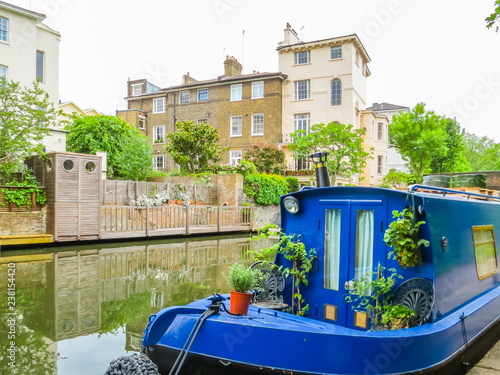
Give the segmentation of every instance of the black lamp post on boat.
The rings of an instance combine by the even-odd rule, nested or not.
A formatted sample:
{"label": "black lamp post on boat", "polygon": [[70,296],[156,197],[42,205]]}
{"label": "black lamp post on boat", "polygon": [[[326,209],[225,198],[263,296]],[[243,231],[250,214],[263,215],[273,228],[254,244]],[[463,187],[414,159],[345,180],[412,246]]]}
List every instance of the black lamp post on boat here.
{"label": "black lamp post on boat", "polygon": [[317,187],[330,187],[330,182],[327,167],[327,157],[329,154],[329,152],[317,152],[308,156],[313,160],[315,166],[317,185]]}

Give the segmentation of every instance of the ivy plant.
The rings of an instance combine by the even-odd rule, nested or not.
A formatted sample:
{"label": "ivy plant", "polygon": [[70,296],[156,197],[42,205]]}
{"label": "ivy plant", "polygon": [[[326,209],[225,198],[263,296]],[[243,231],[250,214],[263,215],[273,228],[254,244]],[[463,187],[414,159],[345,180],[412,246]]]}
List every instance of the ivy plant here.
{"label": "ivy plant", "polygon": [[414,314],[412,310],[399,304],[391,305],[392,290],[397,279],[402,279],[402,276],[397,274],[394,268],[386,270],[391,273],[388,277],[384,276],[386,269],[379,264],[376,271],[370,271],[363,275],[357,280],[353,280],[352,287],[348,290],[348,294],[345,298],[347,303],[351,303],[353,309],[364,309],[375,326],[379,326],[383,325],[389,329],[396,329],[408,327],[409,320]]}
{"label": "ivy plant", "polygon": [[388,253],[389,259],[391,256],[399,262],[400,266],[404,268],[414,266],[418,264],[419,249],[422,245],[426,247],[430,245],[429,241],[419,238],[419,229],[420,225],[425,224],[425,221],[416,222],[415,219],[414,213],[405,208],[402,212],[394,211],[392,212],[394,221],[390,223],[389,227],[385,232],[384,237],[384,241],[388,246],[392,246],[393,250]]}
{"label": "ivy plant", "polygon": [[19,182],[15,180],[5,184],[13,188],[6,187],[1,189],[4,196],[5,203],[1,204],[4,206],[11,203],[16,204],[19,208],[26,207],[29,209],[32,207],[32,193],[35,192],[36,202],[37,207],[41,207],[45,205],[46,201],[46,193],[45,189],[39,188],[36,179],[30,175],[26,175],[25,181]]}
{"label": "ivy plant", "polygon": [[[285,277],[291,276],[292,280],[292,312],[297,315],[306,316],[309,309],[309,305],[305,304],[305,300],[300,292],[301,285],[308,286],[308,275],[312,269],[313,263],[316,258],[316,252],[313,248],[308,250],[302,241],[300,235],[296,236],[295,234],[290,235],[280,232],[278,242],[272,246],[252,253],[255,260],[260,260],[268,258],[270,254],[280,253],[284,255],[285,259],[291,261],[292,267],[286,267],[280,266],[278,270],[282,271]],[[272,230],[278,227],[274,225],[266,225],[265,229],[260,231],[254,239],[259,238],[266,238],[276,233]]]}

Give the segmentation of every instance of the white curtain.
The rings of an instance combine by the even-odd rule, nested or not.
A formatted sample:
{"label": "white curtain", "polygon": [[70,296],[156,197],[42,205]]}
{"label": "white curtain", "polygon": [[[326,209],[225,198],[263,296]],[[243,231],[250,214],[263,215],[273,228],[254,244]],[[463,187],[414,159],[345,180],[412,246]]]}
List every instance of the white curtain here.
{"label": "white curtain", "polygon": [[368,272],[373,270],[373,259],[374,215],[374,210],[357,210],[356,237],[355,260],[355,279],[360,280],[362,276]]}
{"label": "white curtain", "polygon": [[325,260],[324,283],[324,288],[334,290],[339,290],[339,273],[340,251],[340,241],[341,219],[341,209],[326,209],[325,230]]}

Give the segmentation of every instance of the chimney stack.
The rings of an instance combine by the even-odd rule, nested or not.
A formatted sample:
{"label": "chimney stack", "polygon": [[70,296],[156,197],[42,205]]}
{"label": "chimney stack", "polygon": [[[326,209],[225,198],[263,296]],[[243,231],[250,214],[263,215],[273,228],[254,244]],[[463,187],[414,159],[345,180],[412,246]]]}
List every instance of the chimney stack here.
{"label": "chimney stack", "polygon": [[226,56],[226,60],[224,62],[224,66],[225,76],[241,76],[242,69],[242,65],[233,57],[235,56],[228,57],[230,56]]}

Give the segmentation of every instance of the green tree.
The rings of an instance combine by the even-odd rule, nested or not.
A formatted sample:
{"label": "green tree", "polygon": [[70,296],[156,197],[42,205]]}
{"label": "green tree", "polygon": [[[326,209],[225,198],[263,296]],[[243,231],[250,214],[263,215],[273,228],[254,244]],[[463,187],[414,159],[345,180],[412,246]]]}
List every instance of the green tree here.
{"label": "green tree", "polygon": [[218,145],[219,137],[218,130],[206,123],[196,124],[191,121],[184,121],[176,123],[177,131],[166,134],[166,150],[173,159],[174,162],[180,165],[183,171],[189,174],[208,171],[210,163],[217,164],[222,160],[224,152],[228,149]]}
{"label": "green tree", "polygon": [[363,142],[361,137],[365,132],[360,129],[353,129],[353,125],[346,125],[332,122],[327,125],[323,123],[313,125],[309,133],[304,130],[297,130],[292,134],[293,142],[289,145],[289,149],[294,153],[296,158],[305,158],[309,155],[317,151],[329,151],[327,166],[330,175],[334,183],[339,174],[349,178],[355,174],[360,173],[366,164],[366,159],[370,156],[372,149],[368,152],[363,149]]}
{"label": "green tree", "polygon": [[408,184],[408,179],[414,177],[405,173],[406,172],[399,171],[395,169],[390,169],[386,176],[384,176],[383,181],[383,182],[389,186],[390,186],[395,189],[403,188],[407,186]]}
{"label": "green tree", "polygon": [[465,148],[464,132],[461,128],[456,119],[444,118],[444,128],[447,134],[447,137],[445,143],[448,151],[444,155],[437,152],[432,154],[432,159],[430,165],[432,173],[443,173],[464,171],[463,169],[468,167],[467,162],[462,156],[462,153]]}
{"label": "green tree", "polygon": [[46,92],[34,81],[33,88],[22,87],[18,82],[7,81],[4,77],[0,77],[0,174],[6,176],[16,168],[22,165],[25,158],[34,154],[44,154],[43,138],[49,133],[49,128],[56,124],[56,112]]}
{"label": "green tree", "polygon": [[446,143],[448,136],[445,128],[446,122],[444,118],[435,114],[434,111],[425,111],[425,103],[418,103],[411,112],[395,115],[389,125],[389,140],[395,147],[408,164],[410,171],[415,177],[416,181],[420,182],[425,171],[429,169],[433,158],[437,158],[446,157],[448,150]]}
{"label": "green tree", "polygon": [[486,26],[488,29],[492,28],[495,23],[497,23],[496,28],[496,32],[498,32],[500,28],[498,24],[500,20],[500,0],[496,0],[495,3],[495,8],[492,14],[490,14],[485,20],[486,22]]}
{"label": "green tree", "polygon": [[264,172],[270,174],[270,173],[279,174],[284,169],[285,156],[284,152],[279,149],[276,145],[263,145],[255,144],[243,155],[243,159],[252,162],[256,167],[258,172],[262,173]]}
{"label": "green tree", "polygon": [[152,157],[153,149],[147,137],[139,134],[139,135],[128,139],[126,143],[126,147],[124,148],[117,154],[115,159],[119,175],[124,178],[139,181],[143,181],[153,173]]}
{"label": "green tree", "polygon": [[484,171],[500,170],[500,144],[498,144],[492,139],[486,136],[481,137],[471,133],[465,132],[465,148],[463,153],[470,165],[470,170],[475,172]]}
{"label": "green tree", "polygon": [[[67,150],[73,152],[94,154],[98,151],[103,151],[107,152],[108,168],[108,176],[113,177],[118,176],[120,167],[117,161],[118,155],[124,151],[135,138],[143,139],[138,129],[125,121],[115,116],[100,115],[98,116],[73,116],[70,123],[65,127],[69,132],[67,136]],[[144,165],[151,162],[151,153],[147,158],[142,154]],[[140,152],[134,155],[139,156]],[[121,162],[125,161],[122,157]],[[120,166],[125,168],[125,165]]]}

